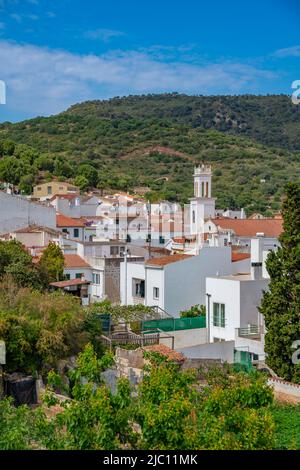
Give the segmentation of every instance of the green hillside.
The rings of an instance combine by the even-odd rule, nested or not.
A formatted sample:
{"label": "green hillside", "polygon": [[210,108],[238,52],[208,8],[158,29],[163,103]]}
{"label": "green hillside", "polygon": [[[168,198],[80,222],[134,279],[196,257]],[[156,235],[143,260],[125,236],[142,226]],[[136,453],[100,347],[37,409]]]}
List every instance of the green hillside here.
{"label": "green hillside", "polygon": [[[194,164],[204,161],[212,163],[214,170],[213,191],[218,200],[217,205],[221,208],[245,207],[248,212],[259,211],[270,214],[279,209],[284,183],[300,178],[300,141],[300,107],[291,104],[290,99],[285,96],[196,97],[173,94],[120,98],[104,101],[87,102],[73,106],[61,114],[45,118],[38,118],[15,124],[3,123],[0,127],[0,141],[9,139],[18,144],[12,149],[7,142],[0,149],[0,180],[10,180],[28,191],[34,182],[54,177],[75,180],[83,189],[93,186],[124,190],[131,190],[136,186],[149,186],[153,197],[158,197],[186,202],[193,192],[192,175]],[[23,144],[30,146],[33,150],[28,150]]]}

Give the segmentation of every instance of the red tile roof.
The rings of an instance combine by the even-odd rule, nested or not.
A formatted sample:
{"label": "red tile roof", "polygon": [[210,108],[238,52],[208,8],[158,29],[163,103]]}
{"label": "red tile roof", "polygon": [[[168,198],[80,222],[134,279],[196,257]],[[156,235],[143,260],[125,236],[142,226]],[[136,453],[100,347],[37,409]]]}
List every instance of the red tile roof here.
{"label": "red tile roof", "polygon": [[282,219],[224,219],[219,218],[211,220],[217,226],[223,229],[233,230],[237,236],[250,237],[255,237],[257,233],[263,233],[267,237],[272,237],[277,238],[281,233],[283,229],[282,225],[283,225]]}
{"label": "red tile roof", "polygon": [[56,223],[57,227],[84,227],[85,225],[83,221],[79,219],[75,219],[64,215],[62,214],[57,214],[56,217]]}
{"label": "red tile roof", "polygon": [[163,266],[176,262],[178,262],[191,257],[191,255],[179,254],[173,254],[175,255],[165,256],[167,257],[158,258],[148,259],[146,264],[149,266]]}
{"label": "red tile roof", "polygon": [[169,361],[184,362],[185,358],[183,354],[174,350],[173,350],[169,347],[163,344],[154,344],[156,345],[152,345],[146,346],[141,348],[142,350],[152,352],[156,352],[166,357]]}
{"label": "red tile roof", "polygon": [[65,263],[65,268],[90,268],[90,265],[82,258],[78,255],[74,254],[66,254],[64,255]]}
{"label": "red tile roof", "polygon": [[56,287],[61,288],[71,286],[82,285],[86,284],[90,284],[90,281],[89,281],[82,279],[74,279],[70,280],[61,281],[50,283],[50,285]]}
{"label": "red tile roof", "polygon": [[232,252],[231,259],[232,262],[235,262],[250,258],[250,254],[248,253],[246,253]]}
{"label": "red tile roof", "polygon": [[48,200],[52,201],[57,198],[69,199],[69,200],[79,197],[79,195],[74,193],[75,194],[66,193],[68,194],[55,194]]}

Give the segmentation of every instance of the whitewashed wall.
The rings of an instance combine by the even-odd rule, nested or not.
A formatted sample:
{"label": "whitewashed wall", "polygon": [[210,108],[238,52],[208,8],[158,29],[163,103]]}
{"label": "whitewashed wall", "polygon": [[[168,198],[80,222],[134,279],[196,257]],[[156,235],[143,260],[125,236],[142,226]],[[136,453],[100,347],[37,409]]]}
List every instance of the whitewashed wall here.
{"label": "whitewashed wall", "polygon": [[22,197],[8,194],[0,191],[0,234],[9,232],[32,225],[39,225],[52,228],[56,228],[56,213],[54,207],[48,207],[44,205],[32,202]]}

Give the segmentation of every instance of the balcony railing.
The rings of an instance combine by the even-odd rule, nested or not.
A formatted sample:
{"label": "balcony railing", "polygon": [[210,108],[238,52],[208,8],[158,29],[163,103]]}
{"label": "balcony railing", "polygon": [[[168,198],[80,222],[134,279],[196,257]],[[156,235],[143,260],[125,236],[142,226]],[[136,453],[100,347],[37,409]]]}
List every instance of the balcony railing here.
{"label": "balcony railing", "polygon": [[263,333],[263,329],[262,326],[250,324],[244,327],[238,328],[238,336],[240,337],[244,337],[252,339],[260,339],[261,334]]}

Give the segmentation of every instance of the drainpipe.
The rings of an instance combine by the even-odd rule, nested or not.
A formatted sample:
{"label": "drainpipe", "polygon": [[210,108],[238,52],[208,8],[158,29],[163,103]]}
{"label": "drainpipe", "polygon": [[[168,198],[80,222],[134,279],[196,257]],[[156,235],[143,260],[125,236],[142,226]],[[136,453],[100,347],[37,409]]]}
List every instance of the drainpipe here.
{"label": "drainpipe", "polygon": [[207,331],[208,343],[210,343],[210,302],[211,294],[206,294],[207,298]]}
{"label": "drainpipe", "polygon": [[125,306],[127,306],[127,254],[128,256],[127,250],[125,250],[124,255],[124,263],[125,279]]}

